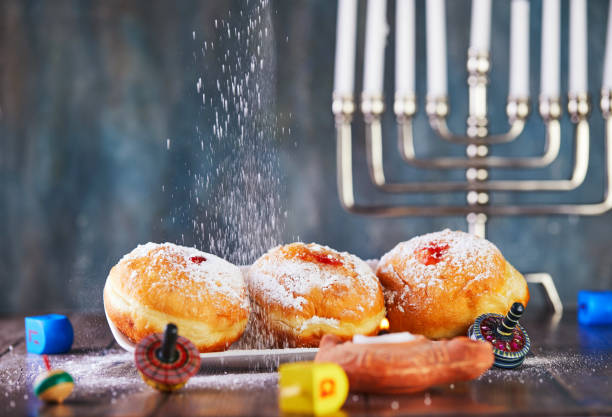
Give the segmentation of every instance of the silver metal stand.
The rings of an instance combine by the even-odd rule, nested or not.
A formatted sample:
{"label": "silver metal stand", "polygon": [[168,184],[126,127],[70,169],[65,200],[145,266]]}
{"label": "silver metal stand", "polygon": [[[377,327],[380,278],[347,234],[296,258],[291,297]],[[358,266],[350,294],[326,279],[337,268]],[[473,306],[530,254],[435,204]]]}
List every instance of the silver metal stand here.
{"label": "silver metal stand", "polygon": [[[398,183],[387,180],[384,170],[381,116],[385,108],[383,97],[362,96],[361,110],[366,126],[366,149],[369,172],[373,184],[384,192],[395,193],[446,192],[466,191],[466,205],[459,206],[387,205],[375,206],[356,202],[353,187],[352,141],[351,124],[355,108],[353,97],[334,95],[332,107],[336,122],[337,138],[337,175],[339,196],[342,206],[349,212],[366,215],[386,217],[466,215],[469,233],[485,237],[488,215],[598,215],[612,209],[612,90],[602,90],[600,103],[605,122],[606,187],[602,201],[586,204],[528,205],[489,205],[489,191],[571,191],[582,184],[588,171],[590,138],[588,119],[590,112],[588,92],[568,96],[568,111],[574,126],[574,165],[570,179],[536,180],[511,180],[489,181],[489,168],[535,168],[548,166],[558,157],[561,138],[560,120],[562,109],[559,98],[539,98],[539,113],[546,127],[543,153],[539,156],[520,158],[489,157],[489,145],[506,143],[515,139],[522,133],[529,110],[529,97],[509,97],[506,108],[510,128],[506,133],[489,135],[487,115],[487,87],[490,64],[488,55],[468,50],[467,64],[469,96],[469,108],[465,135],[457,135],[449,131],[446,121],[449,112],[448,97],[427,97],[425,107],[431,128],[444,140],[466,145],[466,158],[453,158],[445,157],[422,159],[417,157],[413,139],[413,118],[417,110],[416,96],[395,97],[394,110],[398,125],[398,145],[400,154],[406,162],[417,167],[435,169],[465,169],[466,182],[418,182]],[[527,281],[543,286],[549,308],[561,316],[563,307],[551,276],[545,273],[526,274]]]}

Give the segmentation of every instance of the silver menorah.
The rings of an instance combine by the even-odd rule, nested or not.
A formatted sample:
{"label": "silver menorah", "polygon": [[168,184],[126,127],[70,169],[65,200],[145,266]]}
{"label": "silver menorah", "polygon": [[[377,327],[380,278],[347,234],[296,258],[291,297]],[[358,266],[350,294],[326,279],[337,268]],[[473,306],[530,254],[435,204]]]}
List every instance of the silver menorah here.
{"label": "silver menorah", "polygon": [[[339,0],[337,27],[335,76],[332,110],[336,121],[337,171],[338,191],[342,206],[349,212],[382,217],[466,215],[469,232],[484,237],[488,215],[598,215],[612,209],[612,27],[612,6],[609,14],[600,106],[605,123],[605,189],[602,201],[586,204],[528,205],[495,205],[489,203],[489,191],[568,191],[576,189],[584,182],[589,166],[589,124],[590,106],[587,88],[587,0],[570,0],[568,113],[574,126],[574,163],[570,179],[524,180],[489,180],[489,170],[493,168],[520,169],[546,167],[558,158],[561,140],[560,58],[561,18],[560,0],[543,0],[542,23],[542,53],[539,113],[546,128],[544,153],[531,157],[509,157],[489,156],[489,145],[511,142],[522,133],[529,113],[529,0],[511,1],[509,98],[505,107],[510,128],[503,134],[490,134],[487,117],[487,87],[490,68],[489,51],[491,16],[491,0],[472,0],[470,44],[467,54],[468,113],[466,134],[462,135],[451,133],[446,122],[449,112],[447,93],[445,11],[445,0],[426,0],[427,92],[425,110],[431,127],[443,140],[466,145],[466,158],[442,157],[423,159],[417,157],[414,143],[413,120],[417,110],[417,99],[414,91],[415,73],[415,0],[396,0],[395,100],[393,106],[398,126],[397,141],[400,155],[408,164],[425,169],[465,169],[466,182],[387,182],[384,169],[381,117],[385,109],[383,93],[384,51],[387,33],[386,0],[367,0],[363,91],[361,97],[361,111],[365,122],[367,163],[372,183],[380,190],[391,193],[429,193],[465,191],[467,204],[459,206],[413,205],[371,205],[357,202],[354,194],[351,125],[355,106],[353,96],[358,0]],[[527,281],[542,285],[549,305],[560,317],[562,305],[551,276],[546,273],[525,274]]]}

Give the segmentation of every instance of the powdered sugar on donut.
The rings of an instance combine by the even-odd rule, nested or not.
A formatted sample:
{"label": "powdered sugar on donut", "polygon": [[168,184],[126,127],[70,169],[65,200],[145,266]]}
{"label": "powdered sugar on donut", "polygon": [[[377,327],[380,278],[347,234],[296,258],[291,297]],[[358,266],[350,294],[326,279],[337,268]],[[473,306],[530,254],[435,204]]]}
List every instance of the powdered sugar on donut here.
{"label": "powdered sugar on donut", "polygon": [[[342,262],[343,269],[330,268],[315,262],[307,262],[296,257],[288,259],[277,257],[265,256],[256,262],[256,266],[249,271],[248,278],[248,285],[265,293],[267,298],[285,307],[292,308],[302,312],[302,306],[307,302],[305,297],[315,288],[320,288],[324,290],[334,287],[341,286],[352,289],[356,284],[367,290],[368,296],[366,301],[368,307],[374,306],[377,299],[376,295],[380,290],[379,282],[372,270],[366,263],[355,256],[345,252],[337,252],[326,246],[315,244],[309,244],[308,249],[315,252],[329,254]],[[354,277],[345,273],[344,268],[355,273]],[[269,253],[277,251],[279,247],[272,249]],[[282,282],[278,277],[282,277]]]}
{"label": "powdered sugar on donut", "polygon": [[229,299],[240,304],[244,308],[248,308],[249,303],[245,285],[240,269],[227,261],[214,255],[200,251],[194,248],[181,246],[170,243],[159,244],[150,242],[139,246],[122,258],[119,263],[128,263],[146,257],[150,258],[145,273],[150,268],[157,268],[164,263],[171,262],[174,269],[180,273],[184,273],[188,278],[188,280],[175,279],[171,276],[162,276],[158,286],[170,288],[181,293],[185,298],[204,299],[204,295],[193,290],[193,286],[189,283],[202,283],[211,294],[222,294]]}
{"label": "powdered sugar on donut", "polygon": [[[398,257],[406,261],[404,271],[396,271],[404,277],[410,277],[412,283],[418,288],[427,288],[434,286],[443,287],[443,272],[450,266],[459,274],[468,274],[468,268],[471,270],[475,264],[479,264],[479,273],[472,277],[472,281],[478,281],[500,273],[494,269],[498,266],[492,262],[486,262],[494,257],[502,255],[499,250],[494,244],[486,240],[467,233],[446,229],[442,231],[423,235],[401,243],[380,259],[379,270],[386,274],[395,274],[392,263],[388,260]],[[424,249],[430,248],[438,244],[443,250],[434,253],[435,263],[427,264],[420,255]]]}
{"label": "powdered sugar on donut", "polygon": [[330,318],[325,318],[317,316],[314,316],[304,321],[298,329],[299,333],[307,329],[312,326],[317,326],[326,325],[330,327],[337,327],[340,325],[340,321],[338,319]]}

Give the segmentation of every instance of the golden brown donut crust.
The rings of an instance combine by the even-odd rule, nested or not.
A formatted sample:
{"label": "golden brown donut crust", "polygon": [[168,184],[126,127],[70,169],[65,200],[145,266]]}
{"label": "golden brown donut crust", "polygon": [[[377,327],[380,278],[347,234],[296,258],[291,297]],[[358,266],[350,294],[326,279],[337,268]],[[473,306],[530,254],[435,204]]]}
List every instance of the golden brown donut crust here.
{"label": "golden brown donut crust", "polygon": [[351,339],[354,334],[377,334],[380,322],[385,316],[384,299],[379,281],[366,263],[353,255],[338,252],[327,247],[316,244],[293,243],[272,249],[255,262],[249,271],[247,281],[253,308],[253,320],[268,337],[268,345],[279,347],[317,347],[323,334],[334,334],[345,340]]}
{"label": "golden brown donut crust", "polygon": [[421,236],[399,244],[382,258],[378,265],[376,273],[384,288],[390,331],[407,331],[436,339],[465,335],[468,328],[479,315],[486,313],[506,314],[513,302],[520,302],[527,306],[529,294],[525,279],[511,264],[506,261],[497,247],[484,239],[459,231],[446,230]]}
{"label": "golden brown donut crust", "polygon": [[151,333],[162,332],[169,321],[177,324],[181,335],[191,340],[201,352],[224,350],[244,333],[250,311],[247,291],[239,268],[215,256],[194,249],[171,244],[149,244],[140,246],[124,257],[111,269],[104,288],[104,303],[106,314],[121,333],[135,344]]}

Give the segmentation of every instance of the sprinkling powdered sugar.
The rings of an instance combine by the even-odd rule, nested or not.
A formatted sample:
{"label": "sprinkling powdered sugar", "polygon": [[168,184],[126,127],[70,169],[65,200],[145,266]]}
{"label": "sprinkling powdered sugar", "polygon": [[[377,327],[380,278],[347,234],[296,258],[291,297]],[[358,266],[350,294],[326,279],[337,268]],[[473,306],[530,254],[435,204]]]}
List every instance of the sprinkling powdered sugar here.
{"label": "sprinkling powdered sugar", "polygon": [[[286,215],[282,195],[286,187],[282,179],[279,145],[290,138],[286,125],[293,116],[277,112],[275,88],[276,78],[275,31],[273,27],[274,8],[268,0],[242,1],[238,17],[229,12],[216,16],[191,44],[193,49],[193,90],[192,103],[199,108],[192,136],[181,134],[183,143],[189,146],[191,162],[185,166],[191,187],[171,189],[178,204],[171,214],[171,221],[182,223],[187,241],[193,241],[197,246],[220,256],[237,265],[249,265],[270,248],[281,242]],[[180,148],[173,146],[168,152],[181,152]]]}
{"label": "sprinkling powdered sugar", "polygon": [[[139,393],[150,393],[154,391],[142,381],[135,366],[133,354],[120,350],[113,349],[92,353],[78,353],[52,357],[53,368],[66,370],[75,380],[74,392],[70,398],[74,399],[110,396],[119,398],[126,397]],[[187,384],[180,392],[185,393],[191,390],[199,391],[203,389],[219,391],[248,390],[265,390],[276,386],[278,382],[278,373],[269,371],[258,373],[233,373],[215,374],[203,366],[198,373],[189,380]],[[23,381],[33,382],[37,376],[46,371],[42,362],[36,355],[20,356],[10,358],[15,362],[13,366],[0,368],[0,375],[3,379],[5,396],[12,399],[21,398],[28,399],[27,390],[32,389]],[[0,405],[0,416],[3,409]]]}
{"label": "sprinkling powdered sugar", "polygon": [[269,372],[265,373],[234,374],[220,375],[197,375],[190,379],[189,383],[184,390],[194,389],[196,390],[204,388],[221,391],[247,390],[265,390],[277,386],[278,382],[278,372]]}
{"label": "sprinkling powdered sugar", "polygon": [[[148,257],[148,262],[143,273],[158,273],[166,269],[168,264],[172,265],[173,272],[178,271],[179,274],[183,274],[189,279],[177,279],[175,273],[166,275],[160,274],[160,282],[156,283],[154,287],[167,288],[179,292],[185,297],[198,299],[203,298],[204,294],[194,290],[193,283],[202,283],[207,291],[223,295],[240,303],[242,307],[248,308],[248,299],[242,274],[239,268],[224,260],[214,255],[203,252],[196,249],[168,243],[159,244],[150,242],[136,248],[121,259],[120,263],[133,263]],[[139,273],[135,270],[130,278],[137,278],[133,275]]]}

